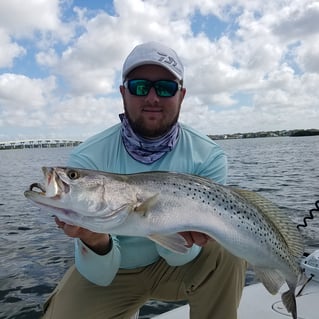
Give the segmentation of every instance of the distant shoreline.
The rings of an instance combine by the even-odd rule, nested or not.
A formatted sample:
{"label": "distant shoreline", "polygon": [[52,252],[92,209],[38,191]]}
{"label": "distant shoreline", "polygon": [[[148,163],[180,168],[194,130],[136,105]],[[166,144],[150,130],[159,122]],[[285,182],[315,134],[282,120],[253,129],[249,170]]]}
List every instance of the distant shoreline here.
{"label": "distant shoreline", "polygon": [[[213,140],[238,139],[255,138],[276,137],[291,136],[289,137],[308,136],[312,136],[319,135],[319,129],[296,129],[294,130],[268,131],[255,132],[245,133],[223,134],[215,135],[209,135],[207,136]],[[0,150],[21,149],[47,148],[73,147],[78,145],[82,143],[82,141],[53,140],[31,141],[1,142],[0,140]]]}
{"label": "distant shoreline", "polygon": [[253,138],[274,137],[281,137],[286,136],[290,137],[309,136],[314,136],[319,135],[319,129],[294,129],[296,130],[266,131],[255,132],[245,133],[223,134],[215,135],[208,135],[211,139],[215,140],[228,139],[238,139]]}

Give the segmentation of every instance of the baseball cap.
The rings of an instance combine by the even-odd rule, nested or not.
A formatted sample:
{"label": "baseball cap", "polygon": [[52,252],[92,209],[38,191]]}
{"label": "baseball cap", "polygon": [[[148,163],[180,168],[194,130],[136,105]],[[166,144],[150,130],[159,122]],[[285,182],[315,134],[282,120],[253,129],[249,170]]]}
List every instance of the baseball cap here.
{"label": "baseball cap", "polygon": [[174,50],[160,43],[156,42],[148,42],[136,46],[127,57],[123,65],[122,73],[122,77],[123,81],[125,80],[127,75],[136,67],[148,64],[152,64],[161,66],[165,68],[173,74],[179,80],[183,79],[184,68],[179,58]]}

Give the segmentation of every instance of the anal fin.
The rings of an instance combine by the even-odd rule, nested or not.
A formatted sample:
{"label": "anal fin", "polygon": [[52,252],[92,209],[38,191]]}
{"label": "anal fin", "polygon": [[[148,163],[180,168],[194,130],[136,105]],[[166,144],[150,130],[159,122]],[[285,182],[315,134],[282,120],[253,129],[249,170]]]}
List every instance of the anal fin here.
{"label": "anal fin", "polygon": [[284,284],[285,280],[283,276],[280,272],[275,269],[261,268],[257,268],[257,266],[254,270],[258,278],[263,284],[268,291],[270,293],[274,295],[274,294],[278,293],[279,290],[283,284]]}

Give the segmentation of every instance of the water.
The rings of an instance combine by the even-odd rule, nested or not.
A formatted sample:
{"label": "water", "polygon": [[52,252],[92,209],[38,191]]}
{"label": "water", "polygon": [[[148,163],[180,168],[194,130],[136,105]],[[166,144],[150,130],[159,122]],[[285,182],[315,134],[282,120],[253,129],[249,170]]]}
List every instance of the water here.
{"label": "water", "polygon": [[[229,158],[229,178],[228,183],[243,188],[258,192],[284,209],[297,223],[301,223],[304,216],[310,209],[315,208],[314,204],[316,200],[319,200],[319,136],[311,137],[294,137],[262,138],[224,141],[219,141],[221,146],[226,150]],[[319,212],[316,220],[311,222],[305,231],[301,228],[307,244],[310,248],[319,246],[319,237],[318,233],[319,223]]]}
{"label": "water", "polygon": [[[67,269],[73,262],[73,242],[58,230],[52,218],[46,213],[40,211],[29,203],[23,196],[23,192],[31,183],[42,180],[41,166],[65,164],[71,149],[67,148],[51,149],[13,150],[0,151],[0,214],[1,218],[0,241],[0,319],[35,319],[40,318],[42,303],[55,286]],[[229,157],[229,184],[238,186],[259,192],[285,209],[297,223],[301,222],[304,215],[314,206],[314,202],[319,199],[319,169],[318,165],[319,151],[319,136],[314,137],[293,137],[229,140],[217,141],[226,151]],[[311,251],[319,247],[319,214],[303,232],[307,245],[307,250]],[[153,301],[143,308],[141,312],[141,318],[149,318],[175,305],[170,305]]]}

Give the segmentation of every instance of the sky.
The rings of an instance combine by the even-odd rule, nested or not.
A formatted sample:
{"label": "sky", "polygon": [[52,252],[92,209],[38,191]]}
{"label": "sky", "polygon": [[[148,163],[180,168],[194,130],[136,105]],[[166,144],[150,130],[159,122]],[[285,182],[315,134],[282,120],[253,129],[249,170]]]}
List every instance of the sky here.
{"label": "sky", "polygon": [[187,92],[181,110],[180,121],[206,134],[223,134],[279,130],[319,128],[319,0],[185,0],[181,1],[163,0],[27,0],[0,0],[0,141],[48,138],[65,138],[82,140],[119,122],[118,115],[123,109],[119,88],[121,81],[121,71],[124,60],[135,45],[149,41],[158,41],[171,47],[178,53],[185,67],[185,85]]}

